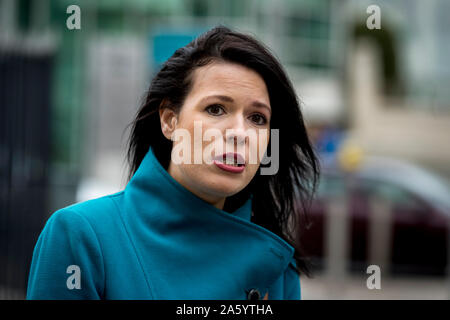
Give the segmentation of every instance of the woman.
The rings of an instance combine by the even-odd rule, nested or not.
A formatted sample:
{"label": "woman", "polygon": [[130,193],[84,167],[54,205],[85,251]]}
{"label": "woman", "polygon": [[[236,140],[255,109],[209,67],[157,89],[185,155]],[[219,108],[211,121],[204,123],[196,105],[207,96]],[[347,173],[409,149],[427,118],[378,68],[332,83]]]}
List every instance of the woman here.
{"label": "woman", "polygon": [[[299,273],[308,271],[296,238],[299,228],[297,198],[304,208],[318,177],[318,164],[307,135],[295,93],[281,66],[265,47],[251,37],[223,27],[216,27],[175,52],[153,79],[145,101],[133,123],[128,152],[131,167],[130,180],[124,190],[118,193],[66,207],[52,214],[36,244],[29,278],[27,299],[300,299]],[[251,161],[256,149],[259,156],[270,150],[274,165],[264,175],[260,157]]]}

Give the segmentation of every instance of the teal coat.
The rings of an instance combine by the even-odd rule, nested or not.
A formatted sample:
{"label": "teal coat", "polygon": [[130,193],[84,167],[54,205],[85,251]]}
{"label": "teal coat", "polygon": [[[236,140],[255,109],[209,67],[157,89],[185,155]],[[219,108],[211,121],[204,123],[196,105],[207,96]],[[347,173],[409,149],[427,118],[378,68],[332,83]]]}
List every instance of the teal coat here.
{"label": "teal coat", "polygon": [[235,300],[248,299],[248,291],[258,292],[262,299],[267,291],[270,299],[300,299],[300,279],[294,268],[293,247],[272,232],[250,221],[251,215],[252,197],[232,214],[219,209],[197,197],[172,178],[159,162],[150,148],[138,169],[124,190],[114,194],[72,205],[57,211],[49,218],[35,246],[28,282],[27,299],[226,299]]}

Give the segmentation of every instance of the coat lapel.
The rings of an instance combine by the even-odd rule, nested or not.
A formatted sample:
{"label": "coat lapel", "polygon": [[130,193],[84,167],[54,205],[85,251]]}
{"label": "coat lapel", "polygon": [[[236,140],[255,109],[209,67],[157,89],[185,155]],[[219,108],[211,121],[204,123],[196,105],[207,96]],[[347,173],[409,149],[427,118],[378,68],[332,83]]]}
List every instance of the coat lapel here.
{"label": "coat lapel", "polygon": [[284,272],[293,256],[294,250],[288,243],[270,231],[251,222],[252,196],[247,200],[245,204],[232,213],[219,210],[196,196],[179,184],[161,165],[150,148],[135,174],[125,189],[124,208],[122,213],[124,221],[148,282],[149,289],[154,299],[246,299],[246,291],[256,287],[263,295],[269,286]]}

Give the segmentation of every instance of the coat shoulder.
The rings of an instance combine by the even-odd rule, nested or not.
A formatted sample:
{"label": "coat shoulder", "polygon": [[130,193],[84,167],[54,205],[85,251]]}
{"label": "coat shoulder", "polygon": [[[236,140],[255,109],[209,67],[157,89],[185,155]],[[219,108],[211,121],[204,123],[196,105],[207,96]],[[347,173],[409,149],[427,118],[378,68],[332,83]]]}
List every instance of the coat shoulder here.
{"label": "coat shoulder", "polygon": [[71,214],[75,213],[87,220],[92,224],[105,223],[103,222],[110,220],[117,213],[118,209],[116,202],[120,202],[123,197],[123,191],[121,191],[116,193],[108,195],[93,199],[88,200],[70,205],[56,211],[53,215],[64,215],[67,219]]}

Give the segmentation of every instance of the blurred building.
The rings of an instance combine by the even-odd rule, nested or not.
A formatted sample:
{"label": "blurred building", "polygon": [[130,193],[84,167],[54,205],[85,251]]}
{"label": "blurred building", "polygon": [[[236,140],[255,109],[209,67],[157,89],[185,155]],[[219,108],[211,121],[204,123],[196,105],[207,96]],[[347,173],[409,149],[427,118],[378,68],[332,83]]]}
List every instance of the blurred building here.
{"label": "blurred building", "polygon": [[364,150],[371,154],[387,155],[409,160],[429,168],[450,179],[450,149],[446,147],[450,132],[450,93],[445,85],[450,80],[450,67],[444,60],[450,53],[448,36],[443,33],[448,27],[448,20],[440,15],[450,7],[447,1],[398,1],[388,4],[382,14],[382,30],[355,29],[356,38],[347,56],[347,86],[349,131],[349,138],[361,145]]}

